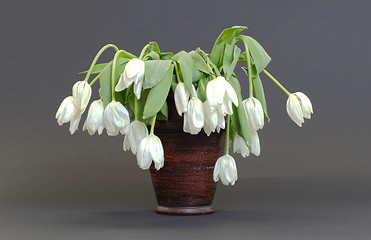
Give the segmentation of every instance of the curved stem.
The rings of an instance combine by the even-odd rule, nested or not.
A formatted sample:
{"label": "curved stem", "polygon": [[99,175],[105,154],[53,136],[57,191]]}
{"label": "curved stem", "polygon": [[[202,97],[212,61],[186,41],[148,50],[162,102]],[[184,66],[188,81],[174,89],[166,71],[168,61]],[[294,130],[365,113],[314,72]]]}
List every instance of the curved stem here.
{"label": "curved stem", "polygon": [[139,59],[143,59],[145,53],[150,45],[151,44],[147,44],[142,50],[140,54]]}
{"label": "curved stem", "polygon": [[102,48],[101,49],[97,54],[93,60],[93,61],[88,71],[84,80],[84,81],[88,81],[89,78],[94,66],[95,66],[96,63],[99,58],[104,51],[109,48],[113,48],[117,51],[116,52],[120,50],[115,45],[111,44],[108,44],[106,45]]}
{"label": "curved stem", "polygon": [[289,97],[291,93],[278,82],[278,80],[277,80],[268,72],[264,69],[263,71],[275,84],[279,87],[280,87]]}
{"label": "curved stem", "polygon": [[251,63],[250,54],[248,46],[245,41],[243,41],[244,43],[246,56],[248,72],[249,84],[249,97],[253,97],[253,89],[252,76]]}
{"label": "curved stem", "polygon": [[178,82],[182,82],[181,81],[179,73],[179,70],[176,62],[173,62],[173,66],[174,65],[177,78]]}
{"label": "curved stem", "polygon": [[100,75],[99,73],[90,83],[89,85],[91,86],[99,79]]}
{"label": "curved stem", "polygon": [[122,53],[127,53],[123,50],[118,50],[120,51],[117,51],[112,61],[111,76],[111,93],[112,97],[111,95],[112,100],[115,100],[115,76],[116,64],[118,56]]}
{"label": "curved stem", "polygon": [[228,115],[227,118],[226,136],[225,152],[226,155],[229,155],[229,145],[230,129],[230,115]]}
{"label": "curved stem", "polygon": [[156,113],[153,117],[151,125],[150,134],[154,134],[155,121],[156,121],[157,114]]}
{"label": "curved stem", "polygon": [[199,81],[202,89],[206,97],[206,89],[202,80],[201,78],[200,81]]}
{"label": "curved stem", "polygon": [[134,99],[135,102],[134,103],[135,107],[134,110],[134,114],[135,120],[138,120],[138,100],[135,96]]}

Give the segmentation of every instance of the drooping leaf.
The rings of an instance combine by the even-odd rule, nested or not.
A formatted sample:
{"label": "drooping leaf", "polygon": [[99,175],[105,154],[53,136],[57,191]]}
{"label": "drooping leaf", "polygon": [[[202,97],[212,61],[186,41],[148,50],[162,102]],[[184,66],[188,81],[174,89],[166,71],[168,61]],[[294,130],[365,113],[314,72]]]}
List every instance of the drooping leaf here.
{"label": "drooping leaf", "polygon": [[224,44],[234,44],[236,35],[245,29],[247,29],[247,27],[243,26],[235,26],[230,28],[224,29],[215,42],[210,56],[211,61],[218,66],[221,65],[223,51],[224,49]]}
{"label": "drooping leaf", "polygon": [[173,60],[177,62],[179,66],[180,75],[182,76],[182,79],[185,85],[185,87],[190,93],[192,92],[193,72],[193,62],[192,58],[187,52],[183,51],[182,51],[173,56]]}
{"label": "drooping leaf", "polygon": [[153,88],[155,86],[162,80],[170,67],[172,61],[170,60],[148,60],[150,61],[145,61],[145,77],[143,85],[143,89]]}
{"label": "drooping leaf", "polygon": [[153,41],[154,42],[150,42],[149,49],[150,52],[152,52],[152,51],[157,53],[161,53],[159,48],[158,43]]}
{"label": "drooping leaf", "polygon": [[250,53],[253,59],[253,61],[256,67],[257,73],[259,73],[268,65],[271,60],[270,56],[268,55],[264,49],[256,40],[251,37],[243,35],[239,35],[238,37],[248,46],[249,50]]}
{"label": "drooping leaf", "polygon": [[196,69],[204,73],[209,74],[213,74],[211,70],[209,68],[206,62],[197,52],[193,51],[192,51],[189,53],[193,60],[193,64]]}
{"label": "drooping leaf", "polygon": [[156,52],[151,52],[147,54],[144,58],[144,60],[159,60],[160,58],[159,54]]}
{"label": "drooping leaf", "polygon": [[228,80],[233,73],[239,58],[241,51],[241,49],[237,46],[235,45],[225,44],[225,46],[223,58],[223,70],[225,74],[226,79]]}
{"label": "drooping leaf", "polygon": [[144,109],[143,113],[143,117],[144,119],[149,118],[153,116],[161,110],[167,98],[170,88],[172,80],[173,72],[173,66],[172,64],[161,81],[154,87],[150,90]]}
{"label": "drooping leaf", "polygon": [[171,60],[174,55],[173,53],[169,52],[165,52],[163,53],[159,53],[160,59],[163,60]]}

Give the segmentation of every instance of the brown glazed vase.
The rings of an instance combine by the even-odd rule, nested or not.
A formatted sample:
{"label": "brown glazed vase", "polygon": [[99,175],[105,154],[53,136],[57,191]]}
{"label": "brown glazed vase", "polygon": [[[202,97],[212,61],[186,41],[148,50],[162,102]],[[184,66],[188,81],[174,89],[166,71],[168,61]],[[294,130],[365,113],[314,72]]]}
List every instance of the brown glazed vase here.
{"label": "brown glazed vase", "polygon": [[196,135],[192,135],[183,131],[183,117],[180,117],[176,111],[173,97],[169,95],[168,102],[168,107],[169,121],[156,121],[155,133],[161,140],[164,150],[164,167],[157,171],[152,164],[150,171],[158,205],[155,211],[160,214],[181,215],[196,215],[213,213],[212,203],[217,184],[213,180],[213,174],[214,166],[218,158],[224,154],[224,142],[225,136],[224,131],[220,133],[212,133],[209,137],[202,131]]}

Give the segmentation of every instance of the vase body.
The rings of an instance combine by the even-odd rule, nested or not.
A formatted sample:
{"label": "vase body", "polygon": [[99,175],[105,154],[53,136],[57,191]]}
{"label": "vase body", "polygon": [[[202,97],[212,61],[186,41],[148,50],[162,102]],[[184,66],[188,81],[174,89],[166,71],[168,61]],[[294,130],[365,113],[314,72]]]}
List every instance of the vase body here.
{"label": "vase body", "polygon": [[183,118],[178,115],[176,111],[173,98],[168,99],[168,110],[169,120],[156,122],[155,134],[160,138],[164,149],[164,167],[157,171],[152,164],[150,170],[152,181],[158,205],[155,212],[162,214],[181,215],[189,215],[208,214],[213,213],[212,203],[216,188],[216,184],[213,179],[213,173],[215,164],[218,158],[223,155],[224,147],[224,131],[220,133],[212,133],[209,137],[202,131],[196,135],[192,135],[183,131]]}

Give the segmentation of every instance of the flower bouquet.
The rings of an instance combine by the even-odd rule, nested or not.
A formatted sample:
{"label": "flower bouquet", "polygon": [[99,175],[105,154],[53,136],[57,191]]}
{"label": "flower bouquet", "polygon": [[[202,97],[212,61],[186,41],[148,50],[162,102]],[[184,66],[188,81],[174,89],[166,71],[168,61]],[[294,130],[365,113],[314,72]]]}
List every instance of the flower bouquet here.
{"label": "flower bouquet", "polygon": [[[72,95],[63,100],[56,114],[56,118],[59,125],[70,122],[70,133],[72,134],[77,130],[82,115],[86,109],[91,98],[92,86],[99,81],[100,86],[99,91],[100,99],[91,102],[83,129],[91,135],[96,133],[101,134],[104,128],[109,136],[124,135],[123,146],[124,151],[130,150],[136,155],[138,164],[141,169],[149,169],[153,162],[154,169],[160,170],[166,164],[166,155],[160,138],[154,134],[156,122],[168,121],[169,111],[168,107],[169,101],[173,101],[178,115],[183,117],[183,131],[192,135],[203,134],[209,136],[225,129],[225,146],[224,155],[214,160],[213,179],[216,183],[220,179],[224,185],[234,185],[238,177],[235,160],[229,153],[232,144],[234,152],[246,157],[250,154],[260,156],[260,144],[257,131],[263,128],[265,119],[269,122],[266,100],[260,74],[263,73],[288,95],[286,106],[288,115],[297,125],[301,126],[305,118],[310,119],[313,110],[310,99],[302,92],[291,93],[278,82],[266,69],[271,59],[261,45],[251,37],[240,33],[248,27],[235,26],[222,31],[216,40],[210,54],[206,53],[200,48],[189,52],[181,51],[175,54],[168,52],[161,52],[157,42],[151,42],[144,47],[138,57],[111,44],[104,46],[97,54],[88,70],[80,73],[85,75],[84,80],[75,83],[72,90]],[[246,75],[243,79],[248,81],[248,99],[242,99],[240,83],[234,71],[238,61],[246,64],[243,68]],[[111,47],[116,51],[113,60],[107,63],[96,64],[102,53]],[[235,43],[242,42],[245,51],[241,50]],[[92,75],[96,77],[89,82]]]}

